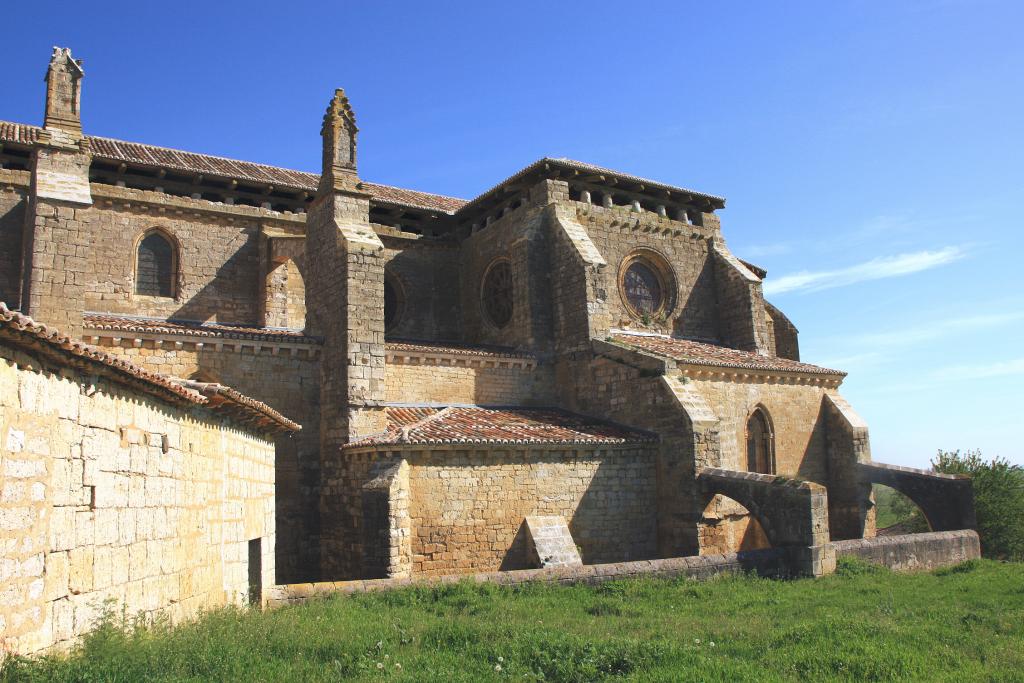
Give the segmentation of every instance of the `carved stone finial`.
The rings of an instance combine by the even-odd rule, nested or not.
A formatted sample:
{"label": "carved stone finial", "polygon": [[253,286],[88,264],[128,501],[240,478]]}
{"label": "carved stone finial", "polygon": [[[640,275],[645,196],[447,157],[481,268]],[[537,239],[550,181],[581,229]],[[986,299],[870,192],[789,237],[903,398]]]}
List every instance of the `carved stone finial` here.
{"label": "carved stone finial", "polygon": [[47,85],[46,105],[44,127],[48,129],[57,128],[76,133],[82,132],[80,108],[82,79],[84,75],[82,60],[74,60],[69,48],[54,47],[46,75],[44,79]]}
{"label": "carved stone finial", "polygon": [[328,187],[339,189],[358,183],[356,154],[358,129],[354,113],[344,90],[339,88],[335,91],[334,96],[328,106],[324,117],[321,133],[323,140],[323,165],[322,186],[329,181]]}

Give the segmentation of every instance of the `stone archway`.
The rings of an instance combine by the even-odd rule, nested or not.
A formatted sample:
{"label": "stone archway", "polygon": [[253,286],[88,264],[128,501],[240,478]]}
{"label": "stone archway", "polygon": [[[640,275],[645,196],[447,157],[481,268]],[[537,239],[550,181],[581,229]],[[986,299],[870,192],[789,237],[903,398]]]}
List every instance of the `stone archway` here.
{"label": "stone archway", "polygon": [[933,531],[948,531],[975,528],[976,522],[972,482],[968,476],[943,474],[912,468],[871,462],[856,464],[860,481],[866,484],[881,484],[899,491],[918,506]]}
{"label": "stone archway", "polygon": [[816,483],[777,476],[712,468],[706,468],[697,475],[705,506],[717,494],[733,499],[746,508],[762,527],[769,543],[774,547],[786,550],[789,556],[790,570],[793,574],[817,576],[831,572],[834,567],[834,555],[829,548],[828,503],[825,488]]}

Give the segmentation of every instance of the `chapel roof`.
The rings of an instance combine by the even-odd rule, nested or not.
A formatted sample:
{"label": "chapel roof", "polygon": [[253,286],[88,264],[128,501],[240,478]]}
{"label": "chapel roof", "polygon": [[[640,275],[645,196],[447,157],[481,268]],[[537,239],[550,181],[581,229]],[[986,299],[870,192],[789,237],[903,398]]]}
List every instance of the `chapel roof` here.
{"label": "chapel roof", "polygon": [[150,371],[98,348],[72,339],[53,328],[36,322],[29,317],[8,308],[0,301],[0,341],[27,352],[41,356],[55,364],[95,373],[119,384],[128,386],[173,404],[203,406],[240,422],[270,433],[293,432],[300,430],[300,426],[265,404],[224,386],[190,382]]}
{"label": "chapel roof", "polygon": [[611,335],[614,341],[637,349],[673,359],[684,364],[755,370],[763,370],[809,374],[845,376],[845,372],[773,356],[765,356],[755,353],[712,344],[646,333],[641,334],[619,331]]}
{"label": "chapel roof", "polygon": [[474,444],[501,445],[621,445],[633,443],[652,443],[658,439],[653,434],[553,408],[498,408],[474,406],[417,406],[387,406],[388,429],[383,433],[367,437],[346,445],[346,449],[379,446]]}
{"label": "chapel roof", "polygon": [[[282,168],[258,163],[97,136],[86,136],[94,158],[140,165],[156,169],[160,168],[270,184],[282,188],[315,192],[319,182],[320,174]],[[428,210],[450,215],[472,210],[508,186],[533,175],[543,175],[554,170],[562,170],[617,182],[626,182],[650,190],[704,200],[714,208],[724,208],[725,198],[628,174],[572,159],[545,157],[530,164],[470,201],[452,197],[363,181],[362,186],[370,195],[375,204]],[[30,145],[37,142],[43,129],[32,125],[0,121],[0,141]]]}
{"label": "chapel roof", "polygon": [[[288,169],[251,162],[102,137],[86,136],[94,158],[137,164],[154,168],[164,168],[182,171],[271,184],[278,187],[315,192],[319,182],[319,174]],[[374,203],[422,209],[450,214],[466,203],[461,199],[363,181],[363,188],[370,193]],[[42,128],[25,124],[0,121],[0,142],[32,144],[38,140]]]}

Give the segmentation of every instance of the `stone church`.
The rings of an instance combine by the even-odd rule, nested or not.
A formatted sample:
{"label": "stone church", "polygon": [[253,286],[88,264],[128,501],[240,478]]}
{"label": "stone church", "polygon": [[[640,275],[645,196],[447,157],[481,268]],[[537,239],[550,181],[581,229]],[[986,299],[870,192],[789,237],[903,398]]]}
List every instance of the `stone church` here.
{"label": "stone church", "polygon": [[883,482],[905,491],[922,507],[935,532],[971,526],[970,483],[871,462],[867,426],[838,392],[845,373],[801,361],[795,324],[762,296],[765,271],[730,252],[720,221],[722,197],[562,158],[541,158],[469,201],[380,184],[359,177],[357,115],[342,89],[335,92],[322,119],[322,173],[317,174],[85,134],[82,123],[84,69],[67,49],[55,49],[46,74],[44,125],[0,122],[0,302],[132,367],[205,387],[229,387],[302,428],[273,430],[275,577],[279,584],[359,578],[444,575],[581,562],[586,565],[718,554],[767,547],[790,547],[799,572],[828,572],[830,542],[875,536],[871,482]]}

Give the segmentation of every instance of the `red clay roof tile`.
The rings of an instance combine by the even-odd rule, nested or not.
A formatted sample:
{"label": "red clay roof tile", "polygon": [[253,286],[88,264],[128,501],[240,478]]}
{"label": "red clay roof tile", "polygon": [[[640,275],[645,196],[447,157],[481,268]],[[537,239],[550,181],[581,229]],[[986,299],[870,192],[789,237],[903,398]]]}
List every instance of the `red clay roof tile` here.
{"label": "red clay roof tile", "polygon": [[268,406],[221,385],[213,385],[218,389],[210,389],[210,385],[200,385],[150,371],[94,347],[72,339],[17,312],[10,310],[0,301],[0,340],[18,348],[42,355],[54,362],[67,366],[86,364],[92,370],[122,385],[127,385],[171,403],[206,406],[216,411],[273,433],[298,431],[301,427]]}
{"label": "red clay roof tile", "polygon": [[[319,174],[287,169],[256,163],[101,137],[87,136],[95,158],[134,163],[157,168],[163,168],[270,184],[286,188],[315,192],[319,181]],[[363,181],[363,186],[371,195],[375,203],[428,210],[451,214],[467,202],[461,199]],[[0,142],[33,143],[39,138],[40,127],[8,122],[0,122]]]}
{"label": "red clay roof tile", "polygon": [[318,343],[317,339],[307,336],[300,330],[265,328],[253,326],[231,325],[226,324],[139,317],[90,312],[83,315],[83,324],[86,329],[121,332],[125,333],[174,334],[187,336],[264,341],[280,341]]}
{"label": "red clay roof tile", "polygon": [[488,408],[472,406],[452,406],[446,407],[412,406],[386,408],[390,427],[386,432],[359,440],[347,445],[346,449],[378,446],[399,445],[486,444],[528,445],[533,444],[586,445],[618,445],[632,443],[652,443],[658,438],[649,433],[557,409],[525,408]]}
{"label": "red clay roof tile", "polygon": [[689,364],[746,369],[846,376],[844,372],[777,357],[764,356],[754,353],[716,345],[658,335],[634,334],[620,332],[613,335],[613,341]]}

